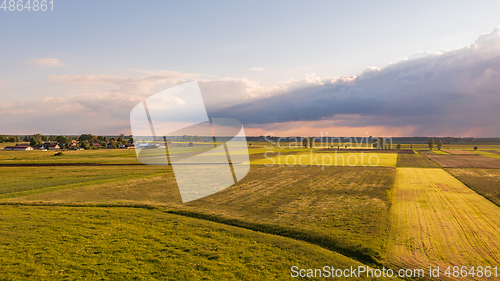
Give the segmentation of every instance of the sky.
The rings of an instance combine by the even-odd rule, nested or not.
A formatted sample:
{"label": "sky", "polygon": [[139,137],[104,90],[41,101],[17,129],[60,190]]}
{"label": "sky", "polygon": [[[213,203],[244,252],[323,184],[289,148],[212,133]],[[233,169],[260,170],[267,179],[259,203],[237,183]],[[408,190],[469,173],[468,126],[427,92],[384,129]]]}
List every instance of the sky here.
{"label": "sky", "polygon": [[499,1],[199,1],[98,1],[54,0],[53,11],[0,11],[0,119],[0,134],[78,134],[87,133],[109,135],[130,133],[130,111],[141,101],[158,92],[189,81],[198,80],[209,116],[236,118],[243,122],[247,135],[309,136],[313,135],[348,136],[455,136],[500,137],[499,106],[500,19],[497,12],[500,8]]}

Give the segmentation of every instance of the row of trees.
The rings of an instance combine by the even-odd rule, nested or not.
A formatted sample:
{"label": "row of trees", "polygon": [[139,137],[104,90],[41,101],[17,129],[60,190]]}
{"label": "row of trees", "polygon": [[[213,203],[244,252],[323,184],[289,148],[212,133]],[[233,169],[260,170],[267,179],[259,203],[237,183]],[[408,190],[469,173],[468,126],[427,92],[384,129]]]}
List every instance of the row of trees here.
{"label": "row of trees", "polygon": [[[428,143],[428,145],[431,151],[433,149],[434,145],[434,139],[430,139]],[[442,144],[443,144],[441,140],[442,139],[438,139],[436,142],[436,147],[437,145],[438,150],[441,150]]]}
{"label": "row of trees", "polygon": [[38,134],[22,136],[17,135],[15,136],[4,135],[0,135],[0,143],[9,142],[17,142],[15,143],[24,142],[30,142],[31,145],[38,145],[43,143],[52,141],[56,141],[61,144],[67,144],[74,140],[78,141],[82,141],[86,140],[90,142],[108,142],[113,141],[121,143],[131,141],[133,142],[133,135],[126,137],[122,133],[119,137],[114,137],[98,136],[90,134],[83,134],[79,136],[72,136],[50,135],[43,135],[38,133]]}
{"label": "row of trees", "polygon": [[188,142],[192,143],[193,142],[203,142],[204,140],[204,138],[200,136],[195,136],[185,135],[181,137],[180,141],[184,142]]}
{"label": "row of trees", "polygon": [[22,141],[20,137],[18,136],[10,136],[0,135],[0,143],[9,142],[15,142],[17,143]]}

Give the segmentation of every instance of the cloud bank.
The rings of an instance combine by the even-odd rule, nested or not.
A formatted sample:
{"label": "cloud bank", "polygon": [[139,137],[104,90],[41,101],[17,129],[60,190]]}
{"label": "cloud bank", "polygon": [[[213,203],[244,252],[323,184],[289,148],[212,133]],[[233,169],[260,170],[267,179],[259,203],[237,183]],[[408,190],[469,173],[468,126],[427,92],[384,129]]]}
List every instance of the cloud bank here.
{"label": "cloud bank", "polygon": [[286,124],[293,127],[294,121],[307,121],[328,120],[332,127],[360,127],[381,126],[399,128],[411,126],[413,135],[457,135],[496,136],[500,135],[500,90],[500,28],[495,28],[491,33],[480,35],[473,44],[456,50],[413,54],[407,59],[380,69],[373,67],[366,68],[359,76],[331,78],[308,77],[308,79],[292,82],[285,93],[259,100],[244,103],[212,112],[216,116],[237,118],[252,127],[271,128],[278,124]]}

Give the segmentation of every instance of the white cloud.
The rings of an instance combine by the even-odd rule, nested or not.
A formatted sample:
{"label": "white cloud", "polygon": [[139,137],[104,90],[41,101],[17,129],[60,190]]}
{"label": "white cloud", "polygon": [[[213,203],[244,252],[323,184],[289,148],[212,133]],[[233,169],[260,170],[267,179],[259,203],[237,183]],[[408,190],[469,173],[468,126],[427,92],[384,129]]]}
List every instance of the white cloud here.
{"label": "white cloud", "polygon": [[28,60],[27,63],[34,64],[38,65],[42,67],[61,67],[65,66],[65,65],[61,63],[59,59],[51,58],[44,58],[40,59]]}
{"label": "white cloud", "polygon": [[144,96],[150,94],[153,87],[164,84],[166,88],[192,80],[200,74],[193,73],[184,73],[172,71],[141,71],[135,70],[136,72],[140,72],[147,75],[128,77],[117,75],[55,75],[49,76],[49,80],[54,83],[75,85],[84,89],[91,89],[95,86],[112,86],[108,91],[111,92],[122,93],[140,95]]}
{"label": "white cloud", "polygon": [[264,69],[265,68],[257,67],[252,67],[254,68],[250,68],[249,70],[254,71],[263,71]]}

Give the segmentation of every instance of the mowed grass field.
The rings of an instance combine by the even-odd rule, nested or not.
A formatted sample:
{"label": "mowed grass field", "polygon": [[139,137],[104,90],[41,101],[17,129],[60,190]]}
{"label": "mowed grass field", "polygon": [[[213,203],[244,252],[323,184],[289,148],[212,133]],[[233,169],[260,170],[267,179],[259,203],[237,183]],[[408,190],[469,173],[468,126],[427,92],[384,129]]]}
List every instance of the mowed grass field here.
{"label": "mowed grass field", "polygon": [[172,174],[172,168],[163,166],[143,166],[76,166],[60,167],[56,166],[42,167],[0,167],[0,199],[49,192],[58,190],[71,189],[87,186],[116,182],[123,182],[135,179],[142,179],[167,174]]}
{"label": "mowed grass field", "polygon": [[294,238],[313,243],[369,263],[376,263],[383,257],[385,233],[388,226],[390,202],[387,195],[393,184],[394,168],[374,167],[327,167],[323,169],[317,166],[301,167],[287,167],[254,165],[247,176],[237,184],[213,195],[185,204],[181,204],[181,199],[172,173],[161,174],[148,178],[90,184],[79,188],[63,189],[46,193],[22,195],[14,198],[6,199],[10,202],[39,202],[73,204],[78,203],[121,204],[147,204],[168,207],[172,212],[188,216],[208,219],[252,229]]}
{"label": "mowed grass field", "polygon": [[335,265],[341,267],[357,266],[361,264],[344,256],[311,244],[276,236],[224,225],[218,223],[169,214],[157,209],[76,207],[0,206],[0,263],[1,267],[0,280],[61,280],[74,279],[97,280],[289,280],[291,266],[297,265],[303,268],[319,268],[325,265]]}
{"label": "mowed grass field", "polygon": [[400,153],[397,157],[397,167],[405,167],[426,168],[439,168],[439,165],[432,161],[424,155],[419,153],[413,154],[406,154]]}
{"label": "mowed grass field", "polygon": [[111,164],[141,164],[137,159],[135,150],[131,149],[100,149],[98,150],[83,150],[85,151],[67,150],[63,151],[64,156],[54,156],[58,151],[53,150],[47,151],[36,150],[32,151],[6,151],[0,150],[0,165],[23,164],[53,164],[76,163]]}
{"label": "mowed grass field", "polygon": [[496,159],[491,157],[487,157],[479,155],[434,155],[426,154],[426,156],[444,168],[493,168],[500,168],[500,159]]}
{"label": "mowed grass field", "polygon": [[426,268],[440,266],[442,277],[447,266],[498,266],[500,259],[500,208],[472,190],[442,169],[402,168],[398,168],[396,174],[393,205],[391,211],[391,226],[388,238],[387,254],[388,262],[396,266],[405,268],[410,267]]}
{"label": "mowed grass field", "polygon": [[449,168],[451,169],[446,169],[448,172],[457,178],[478,193],[500,206],[500,169],[486,169],[468,168],[470,169],[462,168]]}

